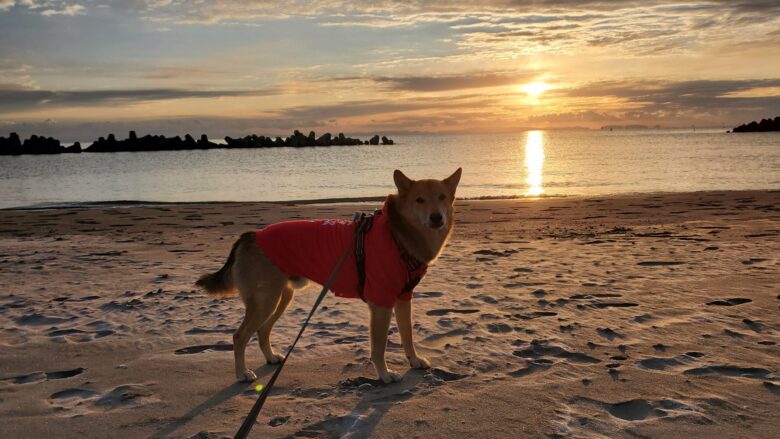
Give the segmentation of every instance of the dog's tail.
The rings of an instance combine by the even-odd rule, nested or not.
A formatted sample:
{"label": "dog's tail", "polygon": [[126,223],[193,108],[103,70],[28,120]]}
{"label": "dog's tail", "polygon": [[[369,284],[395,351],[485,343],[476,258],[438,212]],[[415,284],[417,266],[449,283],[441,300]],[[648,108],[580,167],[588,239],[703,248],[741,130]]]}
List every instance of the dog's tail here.
{"label": "dog's tail", "polygon": [[232,248],[227,260],[221,269],[215,272],[201,276],[195,284],[205,290],[209,295],[220,296],[229,296],[235,294],[235,286],[231,275],[232,267],[235,262],[237,249],[242,241],[250,238],[254,240],[254,236],[255,232],[246,232],[235,242]]}

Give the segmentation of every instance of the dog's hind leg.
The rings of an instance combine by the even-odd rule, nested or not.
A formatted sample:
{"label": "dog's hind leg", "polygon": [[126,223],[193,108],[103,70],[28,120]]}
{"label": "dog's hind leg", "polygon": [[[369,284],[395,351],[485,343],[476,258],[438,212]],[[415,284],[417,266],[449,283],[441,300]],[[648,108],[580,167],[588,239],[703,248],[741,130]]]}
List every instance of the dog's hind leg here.
{"label": "dog's hind leg", "polygon": [[259,303],[253,300],[246,303],[246,313],[244,319],[236,332],[233,336],[236,378],[240,381],[248,382],[253,381],[257,378],[255,373],[246,367],[245,358],[245,349],[251,337],[262,325],[268,321],[271,315],[276,308],[280,297],[276,294],[274,303],[265,299]]}
{"label": "dog's hind leg", "polygon": [[282,296],[282,291],[288,286],[288,277],[265,257],[253,237],[249,236],[239,246],[236,251],[236,260],[232,268],[232,275],[246,309],[246,313],[244,319],[233,337],[234,345],[235,369],[236,375],[239,381],[253,381],[257,376],[246,367],[245,356],[246,345],[254,334],[269,320],[277,308]]}
{"label": "dog's hind leg", "polygon": [[273,326],[276,322],[283,314],[289,305],[294,295],[294,291],[292,287],[288,286],[282,290],[281,298],[275,310],[268,320],[265,322],[257,332],[258,342],[268,364],[278,364],[283,359],[283,355],[276,353],[273,349],[270,342],[270,336]]}

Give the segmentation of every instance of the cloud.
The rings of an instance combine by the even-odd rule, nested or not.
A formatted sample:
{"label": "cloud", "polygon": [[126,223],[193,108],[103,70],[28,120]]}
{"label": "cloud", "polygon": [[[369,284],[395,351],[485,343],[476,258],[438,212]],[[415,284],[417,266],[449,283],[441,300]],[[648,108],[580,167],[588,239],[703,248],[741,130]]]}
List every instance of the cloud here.
{"label": "cloud", "polygon": [[85,13],[86,9],[83,5],[67,0],[0,0],[0,12],[4,12],[15,6],[33,11],[39,11],[42,16],[52,16],[57,15],[70,16],[81,15]]}
{"label": "cloud", "polygon": [[60,9],[46,9],[41,12],[41,15],[45,16],[62,15],[69,16],[73,16],[77,15],[84,14],[85,9],[83,5],[77,4],[69,4],[71,5],[66,5]]}
{"label": "cloud", "polygon": [[606,81],[585,84],[575,88],[559,90],[559,94],[571,97],[601,97],[610,96],[657,103],[670,102],[684,102],[693,103],[701,101],[709,102],[713,99],[727,99],[728,95],[753,89],[780,86],[780,79],[746,79],[744,80],[705,80],[683,81],[641,80],[628,80]]}
{"label": "cloud", "polygon": [[351,101],[328,105],[307,105],[288,108],[274,113],[278,119],[287,119],[299,121],[304,124],[313,122],[320,126],[325,120],[361,116],[370,116],[383,114],[404,112],[435,108],[441,105],[440,101],[429,101],[423,100],[390,102],[382,100],[367,100],[363,101]]}
{"label": "cloud", "polygon": [[[585,84],[575,88],[556,90],[549,93],[565,98],[569,101],[588,103],[595,99],[602,102],[609,97],[618,101],[611,109],[605,106],[598,113],[610,116],[611,120],[638,121],[649,124],[660,123],[679,127],[687,123],[697,123],[711,126],[717,122],[730,123],[753,120],[780,114],[780,94],[750,93],[754,91],[777,89],[780,85],[780,79],[721,80],[672,81],[648,80],[631,80],[607,81]],[[565,117],[574,117],[571,112]]]}
{"label": "cloud", "polygon": [[476,73],[478,74],[458,75],[424,76],[390,77],[376,77],[371,79],[380,84],[388,85],[391,89],[416,92],[436,92],[456,90],[495,87],[515,84],[524,82],[533,77],[529,74],[525,73],[518,74],[504,73]]}
{"label": "cloud", "polygon": [[59,91],[30,89],[16,85],[0,84],[0,111],[12,112],[31,108],[50,107],[75,107],[108,105],[122,103],[143,102],[195,98],[209,98],[251,96],[267,96],[279,93],[278,89],[250,90],[195,90],[162,88],[154,89],[132,89]]}

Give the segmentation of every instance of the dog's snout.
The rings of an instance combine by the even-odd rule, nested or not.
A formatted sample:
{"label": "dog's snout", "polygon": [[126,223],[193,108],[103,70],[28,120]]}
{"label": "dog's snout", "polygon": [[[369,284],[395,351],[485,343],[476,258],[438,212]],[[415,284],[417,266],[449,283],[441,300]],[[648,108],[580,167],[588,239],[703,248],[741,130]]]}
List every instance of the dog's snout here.
{"label": "dog's snout", "polygon": [[441,213],[437,212],[430,214],[429,219],[432,226],[441,226],[443,221],[443,217]]}

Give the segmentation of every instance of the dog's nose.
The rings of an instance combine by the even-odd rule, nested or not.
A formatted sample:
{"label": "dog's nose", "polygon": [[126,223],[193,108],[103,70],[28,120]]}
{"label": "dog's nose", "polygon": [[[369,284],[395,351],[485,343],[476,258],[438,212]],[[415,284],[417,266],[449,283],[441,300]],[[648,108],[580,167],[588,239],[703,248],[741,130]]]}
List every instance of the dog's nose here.
{"label": "dog's nose", "polygon": [[430,220],[431,225],[437,227],[442,225],[442,222],[443,218],[441,213],[435,212],[437,213],[432,213],[429,218]]}

